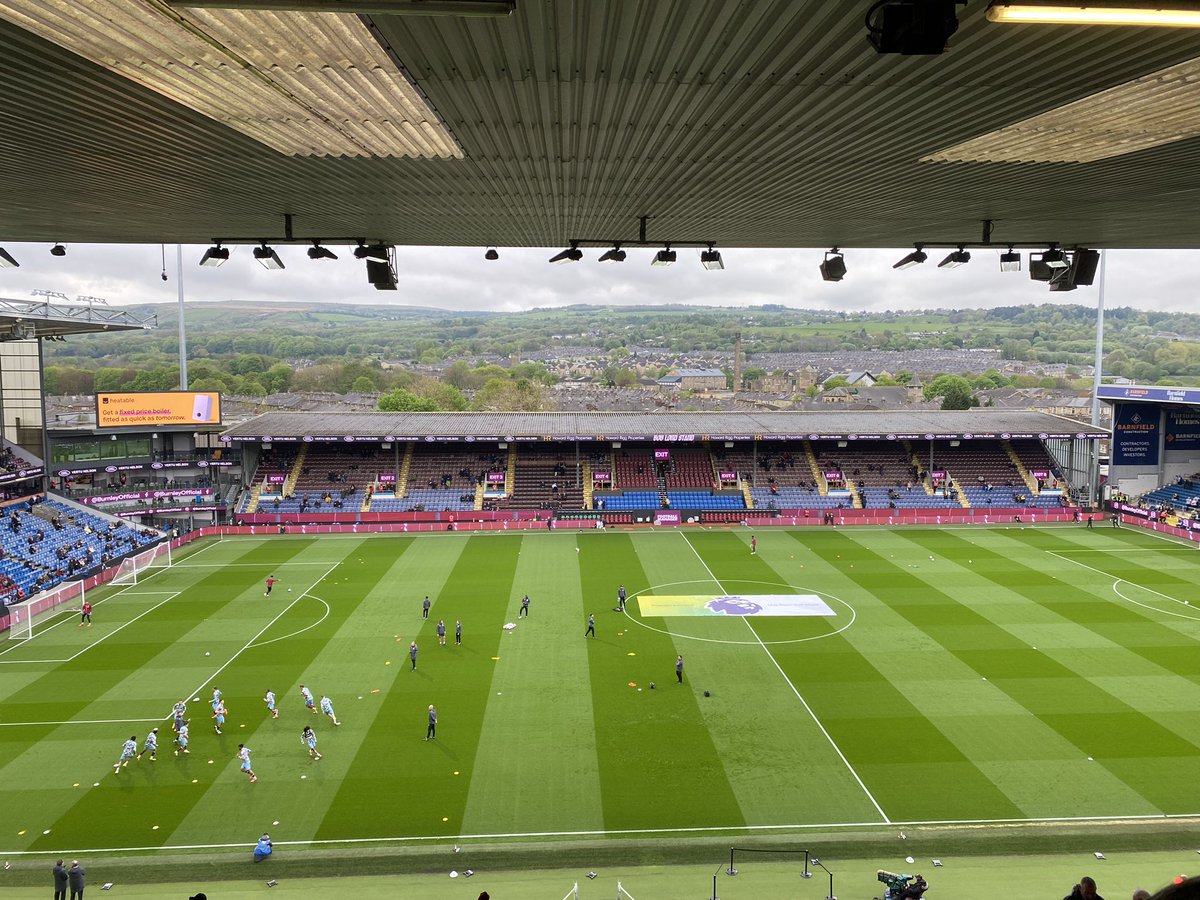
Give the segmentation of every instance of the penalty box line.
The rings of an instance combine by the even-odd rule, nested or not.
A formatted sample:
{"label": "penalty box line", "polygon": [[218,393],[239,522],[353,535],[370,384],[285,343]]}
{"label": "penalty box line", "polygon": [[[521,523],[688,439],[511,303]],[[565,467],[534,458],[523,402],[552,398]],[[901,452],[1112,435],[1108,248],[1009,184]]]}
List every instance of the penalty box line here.
{"label": "penalty box line", "polygon": [[159,722],[161,718],[156,716],[152,718],[137,718],[94,720],[41,721],[27,722],[0,722],[0,727],[20,727],[82,725],[106,724],[125,724]]}
{"label": "penalty box line", "polygon": [[[809,715],[873,806],[882,818],[885,824],[891,824],[891,821],[853,766],[802,695],[780,665],[777,660],[750,623],[749,617],[742,617],[756,641]],[[722,593],[728,593],[684,532],[680,531],[680,534]]]}
{"label": "penalty box line", "polygon": [[[32,634],[28,641],[23,641],[18,645],[0,651],[0,656],[12,651],[18,646],[23,646],[38,637],[68,622],[71,616],[66,609],[61,611],[53,613],[53,617],[61,617],[58,621]],[[114,598],[133,591],[139,584],[135,583],[100,598],[92,606],[97,607]],[[143,582],[164,572],[170,571],[175,566],[167,566],[161,568],[157,568],[141,579]],[[216,542],[206,547],[202,547],[184,557],[190,559],[218,545],[221,542]],[[92,589],[97,591],[107,585],[102,585]],[[48,662],[62,662],[66,660],[54,660]]]}
{"label": "penalty box line", "polygon": [[122,630],[180,595],[182,591],[174,592],[148,592],[132,593],[128,596],[165,596],[165,598],[82,648],[69,657],[63,659],[19,660],[0,660],[0,664],[33,664],[37,663],[50,664],[58,664],[70,662],[99,645]]}
{"label": "penalty box line", "polygon": [[[232,664],[240,655],[253,646],[258,639],[301,600],[306,596],[310,596],[310,592],[342,564],[344,560],[333,564],[307,589],[301,593],[262,628],[224,663],[196,688],[184,696],[188,698],[198,696],[202,690],[210,684],[218,675]],[[172,716],[168,714],[164,719],[168,719]]]}

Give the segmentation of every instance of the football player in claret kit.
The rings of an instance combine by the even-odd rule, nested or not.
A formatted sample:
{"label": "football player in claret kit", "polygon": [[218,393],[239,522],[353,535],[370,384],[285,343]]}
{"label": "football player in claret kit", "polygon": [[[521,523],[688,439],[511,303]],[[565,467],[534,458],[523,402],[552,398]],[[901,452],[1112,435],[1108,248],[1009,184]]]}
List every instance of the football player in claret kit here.
{"label": "football player in claret kit", "polygon": [[272,591],[274,586],[278,579],[273,574],[265,580],[266,590],[263,597],[269,597]]}
{"label": "football player in claret kit", "polygon": [[91,613],[93,608],[91,603],[86,600],[84,600],[81,607],[81,620],[78,627],[82,627],[86,623],[87,627],[91,627],[92,623]]}

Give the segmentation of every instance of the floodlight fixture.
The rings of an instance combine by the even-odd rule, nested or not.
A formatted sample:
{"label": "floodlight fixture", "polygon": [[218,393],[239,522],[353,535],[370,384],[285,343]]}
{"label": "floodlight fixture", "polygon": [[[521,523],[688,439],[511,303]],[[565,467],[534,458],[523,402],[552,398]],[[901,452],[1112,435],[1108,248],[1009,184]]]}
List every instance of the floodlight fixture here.
{"label": "floodlight fixture", "polygon": [[206,250],[201,259],[199,265],[206,267],[219,267],[229,260],[230,254],[230,249],[221,246],[222,245],[218,242]]}
{"label": "floodlight fixture", "polygon": [[495,261],[499,259],[498,251],[494,248],[488,248],[485,254],[485,260],[490,261]]}
{"label": "floodlight fixture", "polygon": [[1000,254],[999,263],[1001,272],[1019,272],[1021,269],[1021,254],[1010,246],[1008,251]]}
{"label": "floodlight fixture", "polygon": [[938,264],[940,268],[955,268],[966,264],[970,261],[971,255],[961,244],[958,249],[951,252]]}
{"label": "floodlight fixture", "polygon": [[948,40],[958,30],[957,5],[965,5],[966,0],[877,0],[866,12],[866,25],[870,42],[880,54],[939,55],[945,51]]}
{"label": "floodlight fixture", "polygon": [[390,251],[392,248],[385,244],[376,244],[368,245],[362,240],[358,240],[358,246],[354,252],[355,259],[388,263],[390,260]]}
{"label": "floodlight fixture", "polygon": [[65,246],[60,243],[56,243],[50,250],[50,255],[57,257],[65,257],[67,252]]}
{"label": "floodlight fixture", "polygon": [[722,270],[725,268],[721,254],[710,244],[707,249],[701,252],[700,258],[701,264],[705,269],[712,270]]}
{"label": "floodlight fixture", "polygon": [[991,2],[985,15],[990,22],[1016,24],[1140,26],[1145,27],[1200,27],[1200,4],[1184,2],[1138,2],[1134,0],[1091,0],[1085,3],[1041,2],[1039,0],[1025,0],[1025,2]]}
{"label": "floodlight fixture", "polygon": [[893,265],[893,269],[908,269],[921,264],[927,261],[928,256],[923,250],[923,245],[918,244],[913,252],[907,255]]}
{"label": "floodlight fixture", "polygon": [[1052,245],[1048,250],[1043,253],[1041,258],[1043,263],[1053,269],[1064,269],[1068,267],[1070,263],[1064,251]]}
{"label": "floodlight fixture", "polygon": [[570,262],[576,262],[582,259],[583,253],[578,247],[578,242],[572,241],[570,247],[561,251],[550,258],[549,262],[553,264],[564,264]]}
{"label": "floodlight fixture", "polygon": [[19,267],[19,264],[12,255],[11,255],[4,249],[0,247],[0,268],[12,268]]}
{"label": "floodlight fixture", "polygon": [[824,258],[819,267],[822,279],[828,282],[840,282],[844,277],[847,271],[843,254],[835,247],[826,253]]}
{"label": "floodlight fixture", "polygon": [[1035,280],[1045,282],[1049,282],[1056,271],[1043,261],[1040,255],[1036,255],[1031,253],[1029,263],[1029,272],[1031,280]]}
{"label": "floodlight fixture", "polygon": [[259,247],[255,247],[253,251],[254,258],[265,268],[269,270],[281,270],[285,268],[285,265],[274,249],[268,246],[266,242],[262,242]]}
{"label": "floodlight fixture", "polygon": [[319,241],[313,240],[313,246],[307,250],[308,257],[313,260],[326,259],[337,260],[338,256],[326,247],[321,246]]}
{"label": "floodlight fixture", "polygon": [[676,262],[677,256],[676,251],[670,249],[670,245],[666,245],[663,250],[657,252],[654,257],[651,264],[654,267],[664,267],[669,266]]}
{"label": "floodlight fixture", "polygon": [[604,252],[598,259],[599,262],[625,262],[627,254],[621,247],[620,243],[616,243],[612,248]]}

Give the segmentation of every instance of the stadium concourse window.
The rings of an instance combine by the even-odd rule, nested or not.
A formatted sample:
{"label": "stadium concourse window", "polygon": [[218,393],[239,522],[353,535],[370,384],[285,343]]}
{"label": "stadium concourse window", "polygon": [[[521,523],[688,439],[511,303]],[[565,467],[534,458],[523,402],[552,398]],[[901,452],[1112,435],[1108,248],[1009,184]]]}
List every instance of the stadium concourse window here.
{"label": "stadium concourse window", "polygon": [[148,458],[151,454],[151,441],[149,437],[124,437],[118,436],[116,440],[85,440],[56,443],[51,447],[51,459],[52,463],[83,462],[104,459]]}

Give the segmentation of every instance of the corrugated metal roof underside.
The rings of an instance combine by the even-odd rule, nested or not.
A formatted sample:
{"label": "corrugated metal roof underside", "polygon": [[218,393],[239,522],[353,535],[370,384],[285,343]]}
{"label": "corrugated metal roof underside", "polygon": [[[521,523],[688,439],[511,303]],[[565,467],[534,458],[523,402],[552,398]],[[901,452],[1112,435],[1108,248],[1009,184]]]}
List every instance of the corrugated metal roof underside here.
{"label": "corrugated metal roof underside", "polygon": [[1001,26],[984,21],[984,3],[968,6],[950,52],[939,57],[878,56],[866,43],[860,3],[784,0],[589,0],[521,0],[513,17],[501,20],[374,16],[369,24],[461,145],[465,159],[289,158],[6,22],[0,25],[0,235],[11,240],[202,242],[217,234],[276,234],[284,211],[303,220],[305,234],[362,234],[403,245],[556,246],[575,236],[634,237],[638,215],[652,215],[649,237],[696,237],[727,247],[890,246],[975,236],[982,218],[996,219],[996,241],[1048,240],[1097,246],[1200,247],[1200,141],[1191,138],[1091,163],[920,162],[923,157],[1200,55],[1193,31]]}

